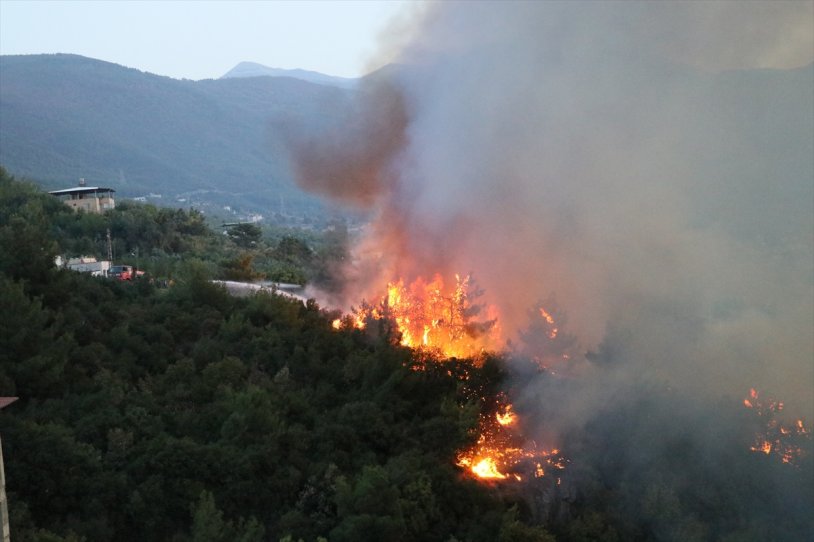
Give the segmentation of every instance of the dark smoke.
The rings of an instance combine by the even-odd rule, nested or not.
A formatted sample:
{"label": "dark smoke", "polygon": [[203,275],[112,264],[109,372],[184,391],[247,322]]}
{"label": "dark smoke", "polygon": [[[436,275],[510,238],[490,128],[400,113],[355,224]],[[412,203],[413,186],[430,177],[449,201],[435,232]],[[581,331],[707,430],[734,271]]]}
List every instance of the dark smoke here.
{"label": "dark smoke", "polygon": [[318,193],[347,204],[363,207],[371,207],[393,186],[395,175],[390,169],[390,165],[395,157],[406,144],[405,130],[408,122],[401,92],[387,81],[377,80],[364,86],[359,97],[329,123],[324,124],[317,134],[307,132],[294,126],[286,126],[296,176],[303,188]]}
{"label": "dark smoke", "polygon": [[814,136],[811,3],[536,3],[449,3],[431,4],[392,43],[403,43],[395,65],[370,76],[356,103],[321,133],[291,136],[295,168],[302,186],[370,210],[375,217],[370,234],[357,249],[356,279],[347,292],[349,302],[370,294],[395,277],[471,271],[501,312],[503,329],[516,332],[525,326],[529,302],[553,292],[585,349],[595,349],[611,328],[631,330],[633,355],[648,369],[683,382],[706,382],[737,394],[759,385],[810,414],[813,408],[814,249],[814,167],[811,159]]}
{"label": "dark smoke", "polygon": [[[591,352],[578,384],[528,386],[526,401],[560,405],[539,418],[565,438],[605,419],[609,428],[621,427],[620,411],[632,416],[630,429],[618,433],[643,445],[641,453],[654,460],[667,456],[657,450],[665,441],[686,442],[701,465],[722,457],[702,436],[714,435],[738,417],[720,405],[735,405],[753,387],[786,402],[786,411],[811,423],[814,413],[814,147],[814,2],[441,2],[425,8],[382,49],[396,50],[395,65],[371,78],[344,123],[313,138],[293,138],[296,167],[302,186],[368,208],[375,218],[368,234],[359,244],[346,298],[350,302],[375,294],[392,278],[471,271],[501,313],[501,327],[517,341],[528,335],[530,302],[553,294],[583,352]],[[666,422],[678,408],[670,438],[656,432],[633,406],[647,401],[655,420]]]}

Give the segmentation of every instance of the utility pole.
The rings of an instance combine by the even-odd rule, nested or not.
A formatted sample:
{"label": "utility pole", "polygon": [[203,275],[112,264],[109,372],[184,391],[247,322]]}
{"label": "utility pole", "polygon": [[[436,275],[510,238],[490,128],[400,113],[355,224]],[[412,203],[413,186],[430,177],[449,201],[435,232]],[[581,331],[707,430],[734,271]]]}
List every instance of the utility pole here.
{"label": "utility pole", "polygon": [[107,228],[106,232],[107,244],[107,257],[108,261],[112,262],[113,258],[112,249],[112,242],[110,228]]}

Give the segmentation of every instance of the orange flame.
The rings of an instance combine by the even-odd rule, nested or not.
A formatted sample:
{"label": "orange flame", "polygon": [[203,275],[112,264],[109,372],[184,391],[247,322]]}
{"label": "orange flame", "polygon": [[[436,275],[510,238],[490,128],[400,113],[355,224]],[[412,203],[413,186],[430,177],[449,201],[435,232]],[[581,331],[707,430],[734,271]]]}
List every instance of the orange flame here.
{"label": "orange flame", "polygon": [[427,282],[422,278],[418,278],[407,287],[401,279],[387,285],[386,293],[375,305],[365,304],[355,310],[355,327],[363,330],[369,320],[389,319],[393,321],[401,337],[400,344],[410,347],[437,351],[445,357],[471,357],[497,345],[497,318],[481,321],[473,319],[486,308],[486,312],[493,315],[497,309],[475,304],[469,276],[463,277],[455,275],[455,288],[446,288],[440,275],[435,275],[431,282]]}
{"label": "orange flame", "polygon": [[749,398],[743,400],[744,406],[753,410],[756,416],[763,421],[763,427],[755,436],[754,443],[749,450],[767,455],[775,454],[783,463],[795,464],[797,459],[804,453],[801,444],[803,440],[810,439],[810,434],[802,419],[797,419],[793,425],[785,425],[775,416],[785,408],[782,402],[769,399],[761,399],[757,391],[753,387],[749,393]]}
{"label": "orange flame", "polygon": [[527,441],[520,432],[517,415],[511,404],[504,402],[506,398],[501,394],[498,399],[498,410],[492,415],[482,415],[478,429],[479,439],[472,448],[460,452],[457,457],[457,464],[479,479],[488,480],[522,480],[521,472],[536,478],[545,476],[547,469],[564,469],[566,464],[558,449],[547,450],[540,448],[532,441]]}
{"label": "orange flame", "polygon": [[480,478],[487,478],[506,479],[508,476],[498,471],[497,467],[493,458],[487,457],[481,459],[475,464],[470,467],[473,473]]}
{"label": "orange flame", "polygon": [[548,335],[550,339],[555,339],[558,334],[558,328],[554,327],[556,324],[554,319],[552,315],[545,310],[542,306],[539,310],[540,310],[541,315],[546,322],[552,327],[550,331]]}
{"label": "orange flame", "polygon": [[757,446],[752,446],[751,449],[752,451],[761,452],[767,455],[771,453],[772,449],[772,444],[768,441],[764,441]]}
{"label": "orange flame", "polygon": [[[463,277],[455,275],[455,287],[447,288],[440,275],[435,275],[429,283],[420,277],[407,286],[402,279],[387,284],[386,293],[374,304],[363,302],[348,319],[334,322],[334,328],[341,328],[343,322],[358,329],[365,329],[371,321],[388,321],[393,323],[399,335],[400,344],[419,350],[425,355],[435,359],[456,357],[470,358],[496,346],[500,337],[495,307],[480,305],[475,302],[479,292],[473,287],[470,276]],[[556,449],[549,451],[538,449],[535,443],[526,443],[518,428],[518,417],[504,397],[498,397],[498,408],[493,415],[483,415],[480,420],[478,442],[471,448],[457,454],[456,463],[477,479],[489,481],[523,480],[518,471],[526,472],[535,477],[543,477],[547,468],[560,469],[565,468],[565,461]],[[550,339],[556,338],[558,332],[551,314],[540,308],[541,315],[551,326],[547,334]],[[425,367],[419,363],[413,369],[420,370]]]}
{"label": "orange flame", "polygon": [[515,415],[512,411],[512,405],[508,405],[503,413],[497,412],[495,416],[497,421],[500,425],[510,425],[514,423],[516,419]]}
{"label": "orange flame", "polygon": [[567,461],[560,456],[558,450],[537,450],[533,443],[527,447],[513,447],[509,445],[500,446],[500,443],[488,444],[490,438],[482,436],[479,443],[474,449],[465,451],[458,455],[457,464],[478,478],[489,480],[505,480],[511,478],[522,481],[522,476],[515,471],[519,469],[530,473],[535,477],[545,477],[545,470],[544,465],[556,469],[564,469]]}

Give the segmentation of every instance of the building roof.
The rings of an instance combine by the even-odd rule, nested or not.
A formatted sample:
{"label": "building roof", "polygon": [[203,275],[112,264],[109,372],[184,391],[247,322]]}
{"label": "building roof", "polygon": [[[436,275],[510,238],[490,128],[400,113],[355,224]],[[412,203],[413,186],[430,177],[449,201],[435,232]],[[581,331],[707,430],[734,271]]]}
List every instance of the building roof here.
{"label": "building roof", "polygon": [[111,188],[101,187],[93,187],[82,186],[71,188],[52,191],[48,193],[56,196],[65,195],[91,194],[99,192],[115,192],[115,190]]}
{"label": "building roof", "polygon": [[17,397],[0,397],[0,409],[4,408],[18,399]]}

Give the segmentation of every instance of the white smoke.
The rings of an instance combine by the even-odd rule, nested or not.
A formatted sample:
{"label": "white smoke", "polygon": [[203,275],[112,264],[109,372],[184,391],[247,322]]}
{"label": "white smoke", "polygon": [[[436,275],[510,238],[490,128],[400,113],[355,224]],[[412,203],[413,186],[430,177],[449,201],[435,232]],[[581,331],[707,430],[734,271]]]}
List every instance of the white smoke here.
{"label": "white smoke", "polygon": [[[491,302],[499,306],[506,331],[522,329],[530,303],[553,292],[585,350],[594,349],[615,333],[626,336],[625,352],[636,374],[651,373],[680,385],[707,386],[737,395],[757,386],[810,414],[814,411],[814,163],[814,2],[442,2],[426,7],[391,43],[401,47],[396,61],[404,67],[388,81],[387,106],[356,115],[362,125],[350,141],[376,146],[376,152],[358,153],[347,147],[324,163],[342,171],[340,162],[353,163],[352,173],[366,172],[364,203],[379,215],[371,243],[393,256],[389,263],[402,273],[473,272]],[[354,186],[348,176],[315,179],[327,168],[300,168],[308,186],[347,198]],[[318,160],[320,153],[310,146],[301,161]]]}

